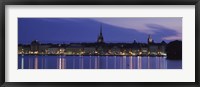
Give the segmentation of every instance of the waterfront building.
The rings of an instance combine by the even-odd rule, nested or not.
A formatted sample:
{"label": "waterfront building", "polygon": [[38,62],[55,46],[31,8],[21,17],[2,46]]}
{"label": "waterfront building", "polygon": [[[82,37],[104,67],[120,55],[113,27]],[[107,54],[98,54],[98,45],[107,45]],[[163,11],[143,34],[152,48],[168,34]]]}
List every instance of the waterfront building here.
{"label": "waterfront building", "polygon": [[18,54],[23,54],[24,53],[23,50],[23,46],[22,45],[18,45]]}
{"label": "waterfront building", "polygon": [[30,53],[33,54],[38,54],[39,50],[39,45],[40,45],[38,41],[36,40],[35,40],[31,42],[31,49]]}
{"label": "waterfront building", "polygon": [[65,48],[59,48],[59,54],[64,54],[65,52]]}
{"label": "waterfront building", "polygon": [[153,45],[149,45],[149,51],[148,55],[157,55],[159,51],[159,46],[157,45],[151,44]]}
{"label": "waterfront building", "polygon": [[50,54],[59,54],[59,50],[61,50],[57,47],[52,47],[48,48],[48,49],[47,53]]}
{"label": "waterfront building", "polygon": [[74,44],[72,45],[71,45],[65,48],[65,54],[68,55],[80,55],[84,53],[83,48],[83,46],[82,45]]}
{"label": "waterfront building", "polygon": [[167,43],[163,41],[160,43],[154,43],[148,44],[149,54],[150,55],[166,55],[166,47]]}
{"label": "waterfront building", "polygon": [[139,53],[139,55],[148,55],[148,48],[146,47],[141,47]]}
{"label": "waterfront building", "polygon": [[39,41],[36,40],[32,41],[30,45],[18,45],[18,54],[45,54],[51,54],[62,55],[60,54],[67,55],[132,55],[136,56],[138,55],[145,56],[149,56],[154,55],[152,56],[162,55],[166,55],[166,51],[165,51],[167,43],[163,41],[160,43],[155,43],[150,34],[147,39],[147,43],[137,43],[134,39],[133,43],[108,43],[104,42],[104,39],[102,31],[102,24],[100,27],[100,31],[97,40],[97,42],[91,43],[78,43],[60,44],[51,44],[53,43],[45,44],[40,44]]}
{"label": "waterfront building", "polygon": [[134,46],[133,48],[132,46],[132,55],[138,55],[140,51],[140,48],[138,46]]}
{"label": "waterfront building", "polygon": [[116,55],[120,53],[120,48],[117,46],[113,46],[110,50],[109,54],[110,53],[112,55]]}
{"label": "waterfront building", "polygon": [[48,54],[48,48],[49,48],[53,45],[49,44],[41,44],[39,47],[39,53],[42,54]]}
{"label": "waterfront building", "polygon": [[95,54],[96,48],[94,47],[84,47],[84,54],[89,55]]}
{"label": "waterfront building", "polygon": [[28,45],[19,45],[18,48],[18,54],[29,54],[30,48],[30,46]]}
{"label": "waterfront building", "polygon": [[98,55],[102,55],[106,53],[106,48],[105,48],[102,46],[98,46],[97,49],[97,53]]}

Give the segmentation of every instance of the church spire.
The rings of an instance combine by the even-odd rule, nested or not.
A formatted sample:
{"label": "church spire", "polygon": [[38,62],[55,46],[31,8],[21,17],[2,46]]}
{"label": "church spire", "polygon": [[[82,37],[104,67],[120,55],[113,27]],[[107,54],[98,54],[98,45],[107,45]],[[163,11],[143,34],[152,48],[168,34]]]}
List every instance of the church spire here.
{"label": "church spire", "polygon": [[102,31],[102,23],[100,26],[100,33],[97,40],[98,43],[104,43],[104,41]]}
{"label": "church spire", "polygon": [[153,40],[150,34],[148,37],[148,44],[154,43],[153,42]]}

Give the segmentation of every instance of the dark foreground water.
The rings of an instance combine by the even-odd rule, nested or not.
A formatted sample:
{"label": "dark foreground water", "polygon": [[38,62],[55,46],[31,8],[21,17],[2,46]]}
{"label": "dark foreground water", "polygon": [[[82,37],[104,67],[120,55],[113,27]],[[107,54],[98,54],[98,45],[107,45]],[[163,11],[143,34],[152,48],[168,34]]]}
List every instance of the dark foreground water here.
{"label": "dark foreground water", "polygon": [[18,69],[181,69],[182,67],[182,60],[168,60],[164,57],[142,57],[124,56],[29,56],[23,56],[19,55],[18,58]]}

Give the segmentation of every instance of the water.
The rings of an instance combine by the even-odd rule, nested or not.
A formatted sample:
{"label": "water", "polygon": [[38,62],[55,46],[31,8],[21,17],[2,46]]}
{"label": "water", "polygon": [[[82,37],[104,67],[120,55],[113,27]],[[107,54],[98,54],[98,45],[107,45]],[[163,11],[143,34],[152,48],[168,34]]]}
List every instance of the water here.
{"label": "water", "polygon": [[33,56],[29,55],[23,56],[19,55],[18,58],[18,69],[182,69],[182,60],[168,60],[164,57],[143,57],[137,56],[139,57],[129,56]]}

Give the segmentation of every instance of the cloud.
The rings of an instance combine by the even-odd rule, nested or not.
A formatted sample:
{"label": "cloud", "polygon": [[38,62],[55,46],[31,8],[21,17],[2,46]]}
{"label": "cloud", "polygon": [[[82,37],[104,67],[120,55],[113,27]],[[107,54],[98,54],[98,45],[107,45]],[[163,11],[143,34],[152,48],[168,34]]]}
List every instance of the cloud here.
{"label": "cloud", "polygon": [[166,40],[182,40],[182,35],[180,34],[176,34],[178,35],[164,37],[161,39]]}
{"label": "cloud", "polygon": [[160,25],[154,24],[147,24],[146,26],[150,28],[154,29],[155,33],[158,34],[162,34],[163,38],[160,39],[165,40],[181,40],[182,39],[182,35],[183,34],[179,33],[180,32],[173,29],[168,28]]}
{"label": "cloud", "polygon": [[182,39],[182,17],[157,17],[153,18],[148,17],[138,18],[130,18],[123,17],[119,18],[52,18],[46,18],[42,19],[42,20],[50,22],[63,22],[67,21],[79,23],[80,22],[84,22],[89,19],[90,20],[113,26],[119,27],[125,29],[132,29],[145,34],[149,34],[154,35],[158,34],[163,37],[161,38],[164,40],[171,40]]}
{"label": "cloud", "polygon": [[158,32],[159,31],[166,30],[170,30],[175,32],[175,35],[163,37],[165,38],[162,39],[166,40],[179,39],[177,38],[181,39],[182,35],[182,18],[180,17],[162,18],[156,17],[158,18],[93,18],[91,19],[105,24],[106,24],[119,27],[129,29],[133,29],[139,32],[147,34],[154,34]]}

